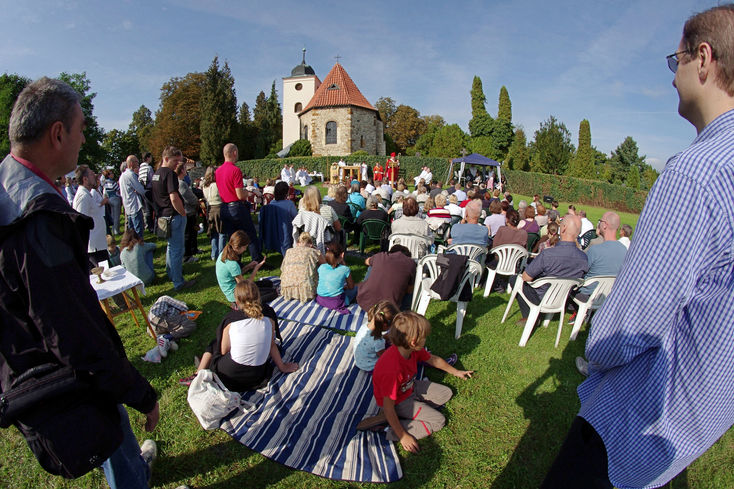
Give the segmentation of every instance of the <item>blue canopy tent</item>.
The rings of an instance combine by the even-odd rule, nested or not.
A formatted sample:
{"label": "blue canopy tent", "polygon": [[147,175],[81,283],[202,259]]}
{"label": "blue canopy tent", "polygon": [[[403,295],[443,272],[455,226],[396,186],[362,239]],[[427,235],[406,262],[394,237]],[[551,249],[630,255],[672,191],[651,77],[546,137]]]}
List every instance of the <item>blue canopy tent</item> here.
{"label": "blue canopy tent", "polygon": [[477,153],[473,153],[469,155],[456,158],[451,160],[446,182],[446,184],[454,173],[453,169],[455,163],[460,165],[458,172],[458,182],[460,183],[465,179],[464,174],[466,165],[469,165],[485,167],[489,166],[492,167],[497,167],[498,176],[497,181],[501,181],[501,163]]}

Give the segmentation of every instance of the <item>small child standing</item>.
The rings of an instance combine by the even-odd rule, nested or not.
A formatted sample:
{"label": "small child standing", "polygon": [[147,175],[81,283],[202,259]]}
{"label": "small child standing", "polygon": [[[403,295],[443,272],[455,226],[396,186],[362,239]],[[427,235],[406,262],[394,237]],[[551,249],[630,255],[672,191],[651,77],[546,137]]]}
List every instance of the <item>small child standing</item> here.
{"label": "small child standing", "polygon": [[445,417],[431,406],[443,406],[452,396],[452,390],[444,385],[425,380],[415,379],[418,361],[422,361],[429,365],[463,379],[471,378],[473,371],[461,371],[454,368],[441,358],[430,354],[424,347],[426,338],[430,332],[430,324],[426,318],[412,311],[398,313],[393,320],[388,336],[392,344],[378,360],[373,373],[373,390],[376,402],[382,409],[379,415],[364,420],[358,425],[357,429],[367,429],[386,421],[390,427],[386,434],[388,440],[399,441],[405,450],[414,453],[419,451],[417,440],[423,438],[440,429],[445,425]]}
{"label": "small child standing", "polygon": [[342,314],[349,314],[350,312],[346,307],[356,296],[357,289],[350,274],[351,272],[344,262],[344,252],[342,247],[339,243],[333,242],[327,245],[327,250],[325,254],[325,263],[318,267],[318,281],[316,301],[319,305],[335,310]]}
{"label": "small child standing", "polygon": [[378,302],[369,309],[368,314],[368,322],[362,325],[356,334],[353,346],[354,357],[357,367],[366,371],[372,371],[379,357],[384,353],[386,346],[383,333],[389,329],[393,319],[399,310],[392,301],[386,300]]}

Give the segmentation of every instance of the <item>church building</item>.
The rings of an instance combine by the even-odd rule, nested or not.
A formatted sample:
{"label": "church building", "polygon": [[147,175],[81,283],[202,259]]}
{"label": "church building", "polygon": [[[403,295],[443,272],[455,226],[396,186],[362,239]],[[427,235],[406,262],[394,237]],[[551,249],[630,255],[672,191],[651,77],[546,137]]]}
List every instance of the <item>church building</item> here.
{"label": "church building", "polygon": [[305,48],[302,62],[292,70],[290,77],[283,78],[283,147],[287,146],[299,139],[309,139],[314,156],[343,156],[361,150],[373,155],[385,155],[384,125],[376,108],[367,101],[339,62],[335,64],[322,83],[311,66],[305,63]]}

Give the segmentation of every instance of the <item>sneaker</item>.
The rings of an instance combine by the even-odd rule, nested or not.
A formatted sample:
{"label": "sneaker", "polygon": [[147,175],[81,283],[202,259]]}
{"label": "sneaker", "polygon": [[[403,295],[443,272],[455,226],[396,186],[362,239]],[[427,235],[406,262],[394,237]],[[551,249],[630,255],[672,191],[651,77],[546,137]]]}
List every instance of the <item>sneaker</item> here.
{"label": "sneaker", "polygon": [[587,361],[582,357],[578,356],[575,360],[576,367],[579,372],[580,373],[585,376],[589,376],[588,369],[588,361]]}
{"label": "sneaker", "polygon": [[371,430],[374,428],[378,428],[387,424],[387,419],[384,413],[381,409],[377,415],[365,418],[357,425],[356,430],[361,431]]}
{"label": "sneaker", "polygon": [[178,383],[183,386],[190,386],[197,374],[193,374],[193,375],[179,379]]}
{"label": "sneaker", "polygon": [[157,342],[160,353],[163,358],[167,357],[168,352],[170,348],[170,342],[165,336],[161,335],[157,337]]}
{"label": "sneaker", "polygon": [[445,359],[445,360],[450,366],[454,366],[458,360],[458,357],[456,353],[452,353],[450,356]]}
{"label": "sneaker", "polygon": [[152,466],[154,461],[157,456],[157,447],[156,442],[150,439],[146,439],[141,446],[141,456],[148,465],[150,474],[152,474]]}
{"label": "sneaker", "polygon": [[569,318],[569,324],[574,322],[576,318],[577,314],[577,312],[573,312],[573,313]]}

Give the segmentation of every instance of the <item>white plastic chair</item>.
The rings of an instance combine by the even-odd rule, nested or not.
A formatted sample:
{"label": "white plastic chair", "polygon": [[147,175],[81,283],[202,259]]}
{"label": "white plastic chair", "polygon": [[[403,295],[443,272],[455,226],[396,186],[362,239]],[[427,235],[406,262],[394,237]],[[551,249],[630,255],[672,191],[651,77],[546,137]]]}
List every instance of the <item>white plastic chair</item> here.
{"label": "white plastic chair", "polygon": [[504,323],[515,298],[519,294],[529,307],[529,314],[519,343],[520,347],[525,347],[540,313],[546,314],[542,326],[547,327],[553,314],[560,313],[559,326],[554,347],[557,347],[560,339],[564,317],[566,301],[569,293],[572,288],[583,282],[579,279],[557,278],[549,277],[541,278],[527,284],[534,288],[546,285],[550,285],[537,305],[530,302],[522,291],[524,282],[518,275],[501,322]]}
{"label": "white plastic chair", "polygon": [[414,259],[419,259],[426,255],[432,243],[432,239],[422,236],[407,234],[396,233],[389,236],[389,245],[388,249],[391,249],[393,245],[398,244],[404,246],[410,250],[411,256]]}
{"label": "white plastic chair", "polygon": [[[438,255],[433,254],[422,257],[418,262],[414,287],[413,300],[411,309],[420,314],[424,315],[431,300],[441,300],[439,295],[431,290],[431,286],[438,276],[439,270],[436,261]],[[469,259],[464,274],[461,278],[455,294],[447,300],[457,303],[457,313],[455,335],[456,340],[460,337],[467,306],[467,302],[459,301],[459,297],[464,286],[468,281],[474,282],[475,278],[481,275],[482,271],[482,266],[474,260]]]}
{"label": "white plastic chair", "polygon": [[483,297],[488,297],[492,287],[495,278],[497,274],[505,276],[511,276],[517,274],[517,264],[528,256],[528,252],[524,247],[513,244],[508,244],[495,247],[490,250],[490,254],[496,254],[498,258],[498,262],[495,269],[487,268],[488,273]]}
{"label": "white plastic chair", "polygon": [[579,331],[584,323],[589,312],[599,309],[611,291],[616,277],[614,276],[596,276],[585,279],[581,285],[583,287],[596,283],[597,285],[592,292],[587,301],[583,302],[575,297],[572,300],[577,304],[578,309],[570,337],[571,340],[575,340]]}
{"label": "white plastic chair", "polygon": [[[455,244],[447,247],[439,246],[436,253],[447,253],[454,252],[454,253],[467,256],[471,260],[477,261],[483,269],[485,265],[487,254],[487,248],[483,246],[472,244]],[[473,288],[476,288],[480,286],[481,273],[475,277],[473,284]]]}

